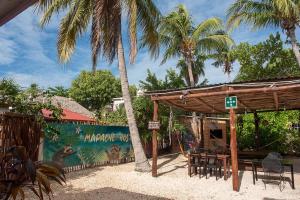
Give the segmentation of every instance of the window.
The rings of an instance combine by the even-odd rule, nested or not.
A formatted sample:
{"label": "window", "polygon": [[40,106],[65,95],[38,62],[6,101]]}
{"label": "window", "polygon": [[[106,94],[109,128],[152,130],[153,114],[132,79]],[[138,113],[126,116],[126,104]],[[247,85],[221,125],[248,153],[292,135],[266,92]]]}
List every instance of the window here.
{"label": "window", "polygon": [[210,138],[213,139],[222,139],[223,137],[222,129],[216,129],[212,130],[211,128],[210,133]]}

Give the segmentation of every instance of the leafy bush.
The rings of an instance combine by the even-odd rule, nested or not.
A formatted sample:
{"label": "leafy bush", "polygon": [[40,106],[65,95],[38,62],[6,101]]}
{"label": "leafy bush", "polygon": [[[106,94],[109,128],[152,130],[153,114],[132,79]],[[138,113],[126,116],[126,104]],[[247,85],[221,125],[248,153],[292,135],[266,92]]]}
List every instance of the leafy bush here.
{"label": "leafy bush", "polygon": [[[285,153],[291,153],[300,152],[300,135],[299,130],[293,128],[292,125],[299,123],[300,113],[299,111],[286,111],[284,112],[280,112],[258,113],[259,121],[260,121],[259,125],[260,143],[261,145],[260,149],[271,150],[280,152]],[[247,114],[243,116],[238,121],[238,141],[239,149],[255,149],[255,131],[254,118],[253,114]]]}

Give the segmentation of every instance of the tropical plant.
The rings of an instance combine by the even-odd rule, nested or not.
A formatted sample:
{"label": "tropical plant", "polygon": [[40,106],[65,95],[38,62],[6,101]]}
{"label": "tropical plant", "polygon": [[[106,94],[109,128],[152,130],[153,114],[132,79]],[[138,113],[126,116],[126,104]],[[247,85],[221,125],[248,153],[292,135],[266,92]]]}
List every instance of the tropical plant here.
{"label": "tropical plant", "polygon": [[2,78],[4,79],[0,80],[0,105],[2,104],[9,105],[13,102],[20,91],[20,88],[18,84],[16,84],[14,80],[10,79]]}
{"label": "tropical plant", "polygon": [[[260,141],[260,145],[257,150],[268,150],[277,151],[283,153],[299,153],[300,151],[299,143],[300,139],[299,128],[298,130],[293,128],[293,124],[297,124],[299,127],[299,118],[300,114],[299,111],[281,111],[283,112],[278,112],[258,113],[259,122]],[[238,145],[240,150],[252,150],[257,148],[254,135],[255,131],[254,118],[254,114],[245,114],[241,119],[237,127]]]}
{"label": "tropical plant", "polygon": [[121,96],[121,86],[120,82],[110,71],[106,70],[99,70],[92,72],[82,71],[77,78],[73,80],[72,85],[69,91],[69,95],[78,102],[82,105],[89,109],[93,111],[98,112],[105,106],[111,103],[112,99],[113,98]]}
{"label": "tropical plant", "polygon": [[236,58],[235,57],[234,52],[233,45],[228,45],[226,44],[217,49],[216,53],[211,54],[207,57],[214,59],[215,61],[211,64],[214,66],[218,68],[223,67],[223,70],[225,74],[230,75],[230,74],[232,71],[233,66],[232,66]]}
{"label": "tropical plant", "polygon": [[299,66],[300,68],[300,54],[299,47],[297,43],[296,35],[295,31],[300,22],[300,0],[236,0],[236,2],[231,5],[227,12],[228,20],[228,27],[235,27],[243,23],[252,24],[253,28],[276,27],[276,28],[280,27],[285,33],[290,40],[291,45]]}
{"label": "tropical plant", "polygon": [[160,38],[161,42],[166,48],[163,58],[162,63],[164,63],[169,59],[173,57],[182,57],[186,63],[188,69],[188,73],[190,81],[190,86],[195,86],[195,82],[193,72],[193,62],[195,62],[198,55],[206,53],[210,53],[217,49],[221,45],[226,43],[231,44],[232,42],[231,38],[223,32],[221,32],[222,28],[222,21],[218,18],[210,18],[202,22],[195,27],[193,23],[191,17],[188,12],[184,5],[180,4],[177,8],[162,19],[159,28]]}
{"label": "tropical plant", "polygon": [[117,55],[122,90],[127,117],[133,146],[135,155],[135,170],[140,171],[150,171],[150,165],[145,155],[140,139],[136,122],[133,111],[129,89],[128,79],[126,69],[124,51],[122,37],[122,27],[125,17],[121,16],[127,14],[128,23],[126,23],[129,35],[130,53],[130,63],[134,63],[137,53],[137,37],[141,35],[141,46],[149,48],[153,57],[158,54],[158,34],[156,32],[160,16],[159,11],[151,0],[116,0],[104,1],[82,0],[60,0],[56,1],[50,0],[39,0],[39,8],[44,14],[41,21],[42,26],[48,23],[53,15],[63,10],[68,10],[62,20],[60,25],[57,44],[59,59],[64,62],[69,60],[74,50],[76,43],[76,39],[86,31],[91,21],[91,40],[93,68],[95,71],[98,57],[100,52],[111,64]]}
{"label": "tropical plant", "polygon": [[28,95],[31,100],[32,100],[37,97],[41,95],[43,95],[43,90],[40,88],[38,84],[34,83],[32,83],[27,89],[22,92],[27,95]]}
{"label": "tropical plant", "polygon": [[147,76],[145,80],[145,81],[140,80],[140,86],[143,90],[148,91],[160,90],[169,89],[180,88],[185,86],[185,84],[182,76],[180,75],[182,74],[177,74],[175,70],[171,69],[168,69],[164,79],[162,80],[157,78],[156,74],[151,72],[148,68],[147,70]]}
{"label": "tropical plant", "polygon": [[[200,76],[204,76],[205,75],[204,68],[205,67],[204,63],[205,59],[204,56],[197,56],[197,57],[195,61],[196,62],[192,62],[192,69],[193,77],[195,84],[195,85],[199,82]],[[187,86],[190,86],[191,84],[188,72],[188,65],[187,65],[185,60],[184,59],[180,59],[177,64],[176,67],[178,70],[179,68],[180,74],[183,78],[184,77],[185,82]]]}
{"label": "tropical plant", "polygon": [[52,190],[51,185],[51,181],[54,181],[62,185],[65,183],[65,178],[63,170],[54,164],[53,163],[49,163],[33,162],[27,152],[24,146],[14,146],[7,149],[1,149],[0,154],[0,199],[25,199],[25,193],[24,189],[28,189],[32,191],[38,198],[42,200],[45,193],[51,200]]}
{"label": "tropical plant", "polygon": [[68,97],[69,95],[69,89],[64,88],[66,87],[60,86],[56,86],[54,87],[50,87],[47,89],[47,93],[52,96],[57,96]]}

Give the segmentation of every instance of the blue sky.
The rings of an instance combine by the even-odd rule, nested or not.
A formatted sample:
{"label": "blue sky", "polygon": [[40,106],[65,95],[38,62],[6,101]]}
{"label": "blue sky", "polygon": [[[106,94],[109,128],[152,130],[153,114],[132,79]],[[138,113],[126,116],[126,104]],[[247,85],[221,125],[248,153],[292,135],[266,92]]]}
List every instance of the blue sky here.
{"label": "blue sky", "polygon": [[[46,28],[42,30],[39,25],[39,20],[40,16],[34,11],[34,8],[29,8],[12,20],[0,28],[0,77],[8,77],[12,78],[22,86],[26,87],[35,82],[45,88],[51,86],[62,85],[66,87],[70,86],[73,79],[79,74],[81,70],[91,70],[91,61],[89,39],[89,33],[86,33],[83,37],[78,40],[76,50],[70,62],[66,64],[59,64],[56,52],[56,43],[57,31],[59,23],[59,16],[53,18],[51,22]],[[225,12],[228,7],[235,0],[195,0],[156,0],[159,4],[159,8],[163,14],[166,14],[176,7],[179,3],[184,3],[189,10],[196,24],[207,18],[215,16],[225,19]],[[165,65],[160,65],[161,59],[152,60],[146,50],[140,50],[135,64],[131,65],[127,64],[129,80],[131,84],[138,84],[139,80],[143,80],[146,76],[146,71],[148,67],[160,77],[164,77],[166,69],[173,68],[176,64],[176,59],[170,60]],[[270,33],[276,33],[275,29],[268,29],[261,31],[251,31],[250,27],[242,26],[233,32],[232,36],[236,43],[245,42],[256,43],[266,39]],[[238,71],[238,65],[234,65],[234,70],[230,77],[224,75],[221,69],[214,68],[208,60],[205,71],[206,77],[210,83],[226,82],[232,80]],[[98,64],[98,69],[108,69],[112,71],[114,75],[118,76],[117,63],[115,62],[110,66],[105,60],[101,59]],[[128,45],[124,44],[127,50]]]}

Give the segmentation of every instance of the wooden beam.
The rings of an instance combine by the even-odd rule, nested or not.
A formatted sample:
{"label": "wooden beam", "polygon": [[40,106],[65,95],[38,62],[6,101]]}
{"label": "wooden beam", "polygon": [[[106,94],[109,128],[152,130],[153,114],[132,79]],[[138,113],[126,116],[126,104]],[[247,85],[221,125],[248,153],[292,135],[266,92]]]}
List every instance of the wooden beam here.
{"label": "wooden beam", "polygon": [[279,107],[279,101],[277,92],[274,92],[273,94],[275,106],[276,111],[278,111]]}
{"label": "wooden beam", "polygon": [[[188,94],[185,96],[187,99],[191,98],[206,97],[213,96],[228,95],[232,95],[234,94],[239,95],[237,94],[258,93],[275,92],[280,91],[300,88],[300,84],[293,84],[293,85],[274,87],[266,87],[258,88],[244,89],[232,90],[212,92],[204,92]],[[180,99],[181,94],[180,96],[179,94],[175,95],[159,96],[157,94],[153,94],[151,97],[152,100],[173,100]]]}
{"label": "wooden beam", "polygon": [[232,177],[233,189],[234,191],[238,191],[239,189],[239,185],[238,170],[238,166],[237,149],[236,131],[236,124],[235,113],[234,109],[231,108],[230,111],[230,124],[231,142],[230,142],[232,165]]}
{"label": "wooden beam", "polygon": [[[0,26],[4,25],[6,23],[15,17],[29,7],[38,1],[39,0],[24,0],[19,3],[11,10],[6,13],[5,14],[5,15],[1,17],[3,18],[0,18]],[[4,3],[5,2],[1,2],[0,5]]]}
{"label": "wooden beam", "polygon": [[193,109],[188,106],[180,105],[178,103],[172,102],[168,100],[165,100],[165,102],[167,102],[171,107],[172,105],[181,109],[191,111],[195,111]]}
{"label": "wooden beam", "polygon": [[200,98],[193,98],[193,100],[194,100],[205,105],[213,110],[214,110],[220,113],[223,113],[225,111],[222,111],[218,109],[217,109],[213,106],[212,106],[208,103],[202,99]]}
{"label": "wooden beam", "polygon": [[[158,152],[157,147],[157,130],[153,130],[152,133],[152,175],[153,177],[157,177],[157,150]],[[153,121],[158,121],[158,101],[154,101],[153,104],[154,102],[153,118]]]}

